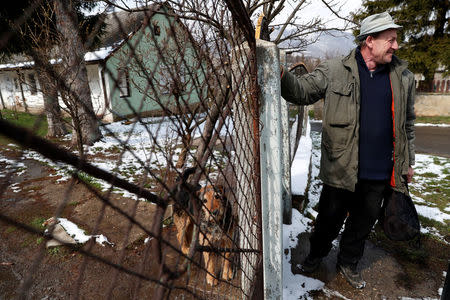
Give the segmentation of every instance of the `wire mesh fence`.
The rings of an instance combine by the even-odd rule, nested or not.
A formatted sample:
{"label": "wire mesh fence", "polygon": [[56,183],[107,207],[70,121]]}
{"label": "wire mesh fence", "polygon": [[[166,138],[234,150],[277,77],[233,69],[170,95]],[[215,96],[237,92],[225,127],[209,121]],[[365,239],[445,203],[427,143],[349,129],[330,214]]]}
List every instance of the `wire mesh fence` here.
{"label": "wire mesh fence", "polygon": [[[4,115],[0,121],[0,133],[10,142],[1,161],[0,193],[2,200],[0,216],[4,236],[15,230],[37,242],[23,263],[20,284],[9,294],[20,298],[36,297],[189,299],[194,298],[252,298],[261,261],[261,220],[259,188],[259,112],[252,26],[239,1],[156,3],[133,10],[103,14],[81,44],[92,47],[103,22],[107,24],[96,50],[84,53],[77,42],[82,34],[72,8],[63,1],[56,1],[50,5],[44,0],[26,8],[27,13],[12,22],[11,31],[1,37],[3,48],[16,35],[24,34],[22,29],[39,9],[56,15],[56,44],[50,52],[33,46],[28,53],[33,62],[0,66],[4,76],[11,79],[11,92],[2,92],[2,105],[15,116],[17,107],[28,110],[45,108],[30,129],[25,129]],[[71,129],[73,135],[55,139],[39,137],[38,129],[46,119],[49,126],[58,126],[54,120],[60,108],[67,115],[60,123]],[[76,223],[86,232],[80,234],[72,230]],[[62,246],[50,248],[51,241]],[[47,26],[39,30],[53,30]]]}

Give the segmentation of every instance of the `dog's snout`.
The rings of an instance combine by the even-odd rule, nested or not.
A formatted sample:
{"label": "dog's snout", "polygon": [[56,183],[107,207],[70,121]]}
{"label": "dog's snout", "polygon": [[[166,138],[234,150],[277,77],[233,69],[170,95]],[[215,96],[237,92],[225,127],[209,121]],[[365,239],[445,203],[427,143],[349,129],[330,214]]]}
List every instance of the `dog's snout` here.
{"label": "dog's snout", "polygon": [[213,215],[216,216],[219,214],[219,209],[216,209],[212,211]]}

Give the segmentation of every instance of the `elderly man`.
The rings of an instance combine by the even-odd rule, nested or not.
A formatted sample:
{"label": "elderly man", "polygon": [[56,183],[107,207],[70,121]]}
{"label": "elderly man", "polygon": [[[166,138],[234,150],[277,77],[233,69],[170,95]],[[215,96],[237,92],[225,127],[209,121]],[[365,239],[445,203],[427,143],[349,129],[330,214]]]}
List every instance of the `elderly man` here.
{"label": "elderly man", "polygon": [[345,220],[345,228],[340,239],[337,268],[354,288],[363,288],[366,284],[356,267],[363,254],[365,242],[381,211],[383,196],[390,188],[407,193],[406,182],[411,180],[413,173],[414,155],[414,106],[415,88],[413,75],[407,68],[407,64],[395,56],[394,52],[398,49],[397,30],[402,27],[396,24],[387,12],[368,16],[361,24],[360,33],[357,37],[359,44],[347,57],[327,61],[319,66],[311,73],[297,79],[294,75],[282,70],[281,91],[283,98],[292,103],[306,105],[324,99],[320,178],[324,183],[319,203],[318,214],[313,232],[310,238],[310,252],[302,266],[303,272],[312,272],[316,270],[324,257],[328,254]]}

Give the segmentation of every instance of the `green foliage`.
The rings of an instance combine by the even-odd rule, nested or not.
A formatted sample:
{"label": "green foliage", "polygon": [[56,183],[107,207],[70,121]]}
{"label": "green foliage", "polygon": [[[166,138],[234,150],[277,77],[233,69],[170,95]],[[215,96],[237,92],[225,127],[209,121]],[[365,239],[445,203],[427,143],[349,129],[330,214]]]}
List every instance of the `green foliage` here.
{"label": "green foliage", "polygon": [[[391,14],[396,23],[404,27],[398,31],[400,48],[397,52],[398,56],[408,61],[410,70],[415,73],[422,73],[425,77],[426,82],[432,80],[436,69],[442,64],[447,71],[449,69],[450,61],[450,52],[449,47],[450,43],[449,24],[446,15],[450,8],[450,1],[440,0],[364,0],[362,6],[364,7],[354,15],[354,21],[359,22],[370,15],[387,11]],[[358,30],[354,32],[355,36],[360,32]]]}

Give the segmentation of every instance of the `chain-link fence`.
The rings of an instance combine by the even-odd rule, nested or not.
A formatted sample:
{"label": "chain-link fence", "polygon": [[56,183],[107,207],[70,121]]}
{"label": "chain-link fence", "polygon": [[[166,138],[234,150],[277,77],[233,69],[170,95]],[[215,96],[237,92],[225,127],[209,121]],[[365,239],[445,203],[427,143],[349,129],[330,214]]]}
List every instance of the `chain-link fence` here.
{"label": "chain-link fence", "polygon": [[[11,63],[0,65],[3,78],[10,83],[2,86],[2,106],[17,116],[17,110],[43,111],[28,130],[4,115],[0,122],[0,134],[9,139],[0,163],[2,167],[0,193],[2,201],[0,216],[3,238],[11,243],[13,230],[37,243],[26,254],[28,258],[17,263],[23,264],[19,282],[8,295],[24,298],[175,298],[252,298],[261,261],[261,225],[259,153],[259,108],[257,94],[254,35],[250,21],[240,1],[191,1],[156,3],[130,11],[104,13],[91,28],[91,32],[81,32],[71,7],[63,1],[38,1],[11,23],[11,31],[1,37],[3,47],[13,40],[14,35],[26,34],[24,28],[38,11],[47,11],[49,19],[56,17],[56,33],[49,35],[54,43],[48,48],[31,47],[27,52],[31,62]],[[39,136],[38,127],[46,119],[49,127],[65,126],[70,128],[73,138],[47,139]],[[76,224],[83,228],[86,244],[72,229]],[[77,40],[94,50],[86,53],[77,48]],[[51,23],[42,21],[41,31],[52,30]],[[14,251],[12,246],[2,245],[4,253]],[[56,241],[63,245],[55,248],[48,243]],[[2,260],[15,258],[4,254]],[[66,115],[59,118],[59,109]],[[36,166],[35,161],[45,162]]]}

